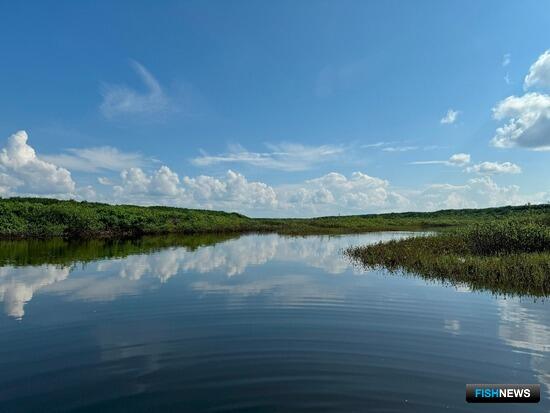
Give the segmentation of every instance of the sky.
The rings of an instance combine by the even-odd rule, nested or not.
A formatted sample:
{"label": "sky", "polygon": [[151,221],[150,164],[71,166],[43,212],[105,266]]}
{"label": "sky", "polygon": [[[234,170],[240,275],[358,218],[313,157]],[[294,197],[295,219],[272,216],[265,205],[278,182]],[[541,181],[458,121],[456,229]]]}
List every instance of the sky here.
{"label": "sky", "polygon": [[41,196],[122,204],[163,205],[236,211],[252,216],[303,217],[327,215],[470,208],[550,202],[550,2],[535,1],[301,1],[167,1],[0,2],[0,51],[0,196]]}

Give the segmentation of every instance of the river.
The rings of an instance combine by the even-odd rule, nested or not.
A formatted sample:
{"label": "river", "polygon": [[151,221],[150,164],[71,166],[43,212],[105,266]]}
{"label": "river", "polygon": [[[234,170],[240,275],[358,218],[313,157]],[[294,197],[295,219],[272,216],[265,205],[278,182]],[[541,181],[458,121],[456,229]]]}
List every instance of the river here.
{"label": "river", "polygon": [[[332,412],[373,411],[463,412],[548,411],[550,403],[550,308],[548,302],[527,297],[504,297],[468,289],[467,285],[452,286],[425,280],[412,274],[391,274],[382,269],[365,270],[349,261],[341,252],[346,247],[409,236],[405,231],[337,236],[288,237],[273,234],[233,237],[162,237],[135,241],[71,243],[63,241],[0,242],[0,412],[116,412],[173,411],[208,412],[240,411],[259,412]],[[465,403],[465,383],[541,383],[542,401],[531,405],[469,405]]]}

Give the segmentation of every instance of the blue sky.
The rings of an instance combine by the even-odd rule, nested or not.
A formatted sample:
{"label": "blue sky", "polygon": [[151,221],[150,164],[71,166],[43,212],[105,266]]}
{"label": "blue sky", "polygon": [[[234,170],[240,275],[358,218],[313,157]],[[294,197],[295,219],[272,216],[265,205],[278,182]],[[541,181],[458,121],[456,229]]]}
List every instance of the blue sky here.
{"label": "blue sky", "polygon": [[50,196],[118,203],[160,204],[234,210],[257,216],[299,216],[488,206],[550,201],[550,53],[550,3],[538,1],[509,2],[307,1],[158,2],[1,2],[0,44],[4,61],[0,68],[0,195]]}

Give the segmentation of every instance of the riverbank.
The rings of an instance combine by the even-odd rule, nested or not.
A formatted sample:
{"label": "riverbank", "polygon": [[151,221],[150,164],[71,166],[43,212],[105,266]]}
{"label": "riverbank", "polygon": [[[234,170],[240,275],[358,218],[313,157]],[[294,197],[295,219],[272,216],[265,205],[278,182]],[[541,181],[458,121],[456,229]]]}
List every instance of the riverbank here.
{"label": "riverbank", "polygon": [[276,232],[284,234],[328,234],[378,231],[444,229],[468,226],[477,223],[505,219],[537,222],[546,220],[550,222],[550,205],[544,205],[461,210],[448,210],[426,213],[398,213],[327,217],[304,219],[287,219],[251,218],[237,213],[156,206],[146,207],[127,205],[117,205],[38,198],[9,198],[0,200],[0,238],[50,238],[55,237],[89,239],[96,238],[112,238],[126,236],[154,235],[175,233],[182,234],[221,234],[255,232]]}
{"label": "riverbank", "polygon": [[435,279],[457,285],[465,284],[474,289],[489,290],[496,293],[527,295],[545,297],[550,295],[550,223],[547,218],[536,221],[524,221],[508,219],[479,224],[463,229],[456,229],[449,232],[411,238],[372,245],[349,248],[345,253],[366,268],[385,268],[393,272],[407,272],[417,274],[427,279]]}

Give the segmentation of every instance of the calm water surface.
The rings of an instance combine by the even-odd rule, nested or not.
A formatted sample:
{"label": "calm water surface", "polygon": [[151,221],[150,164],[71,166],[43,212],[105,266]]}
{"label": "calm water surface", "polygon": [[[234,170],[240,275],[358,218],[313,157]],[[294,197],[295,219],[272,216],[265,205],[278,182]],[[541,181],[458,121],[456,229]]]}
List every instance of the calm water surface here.
{"label": "calm water surface", "polygon": [[[431,412],[546,412],[550,410],[550,303],[526,298],[506,298],[426,281],[411,275],[391,275],[383,270],[365,271],[352,265],[340,252],[345,247],[401,237],[408,233],[376,233],[333,237],[284,237],[276,235],[249,235],[231,239],[196,238],[152,240],[115,246],[99,242],[76,245],[61,243],[0,243],[0,302],[0,412],[183,412],[247,411],[252,412],[328,411]],[[542,383],[542,401],[537,405],[469,405],[464,402],[465,383]]]}

